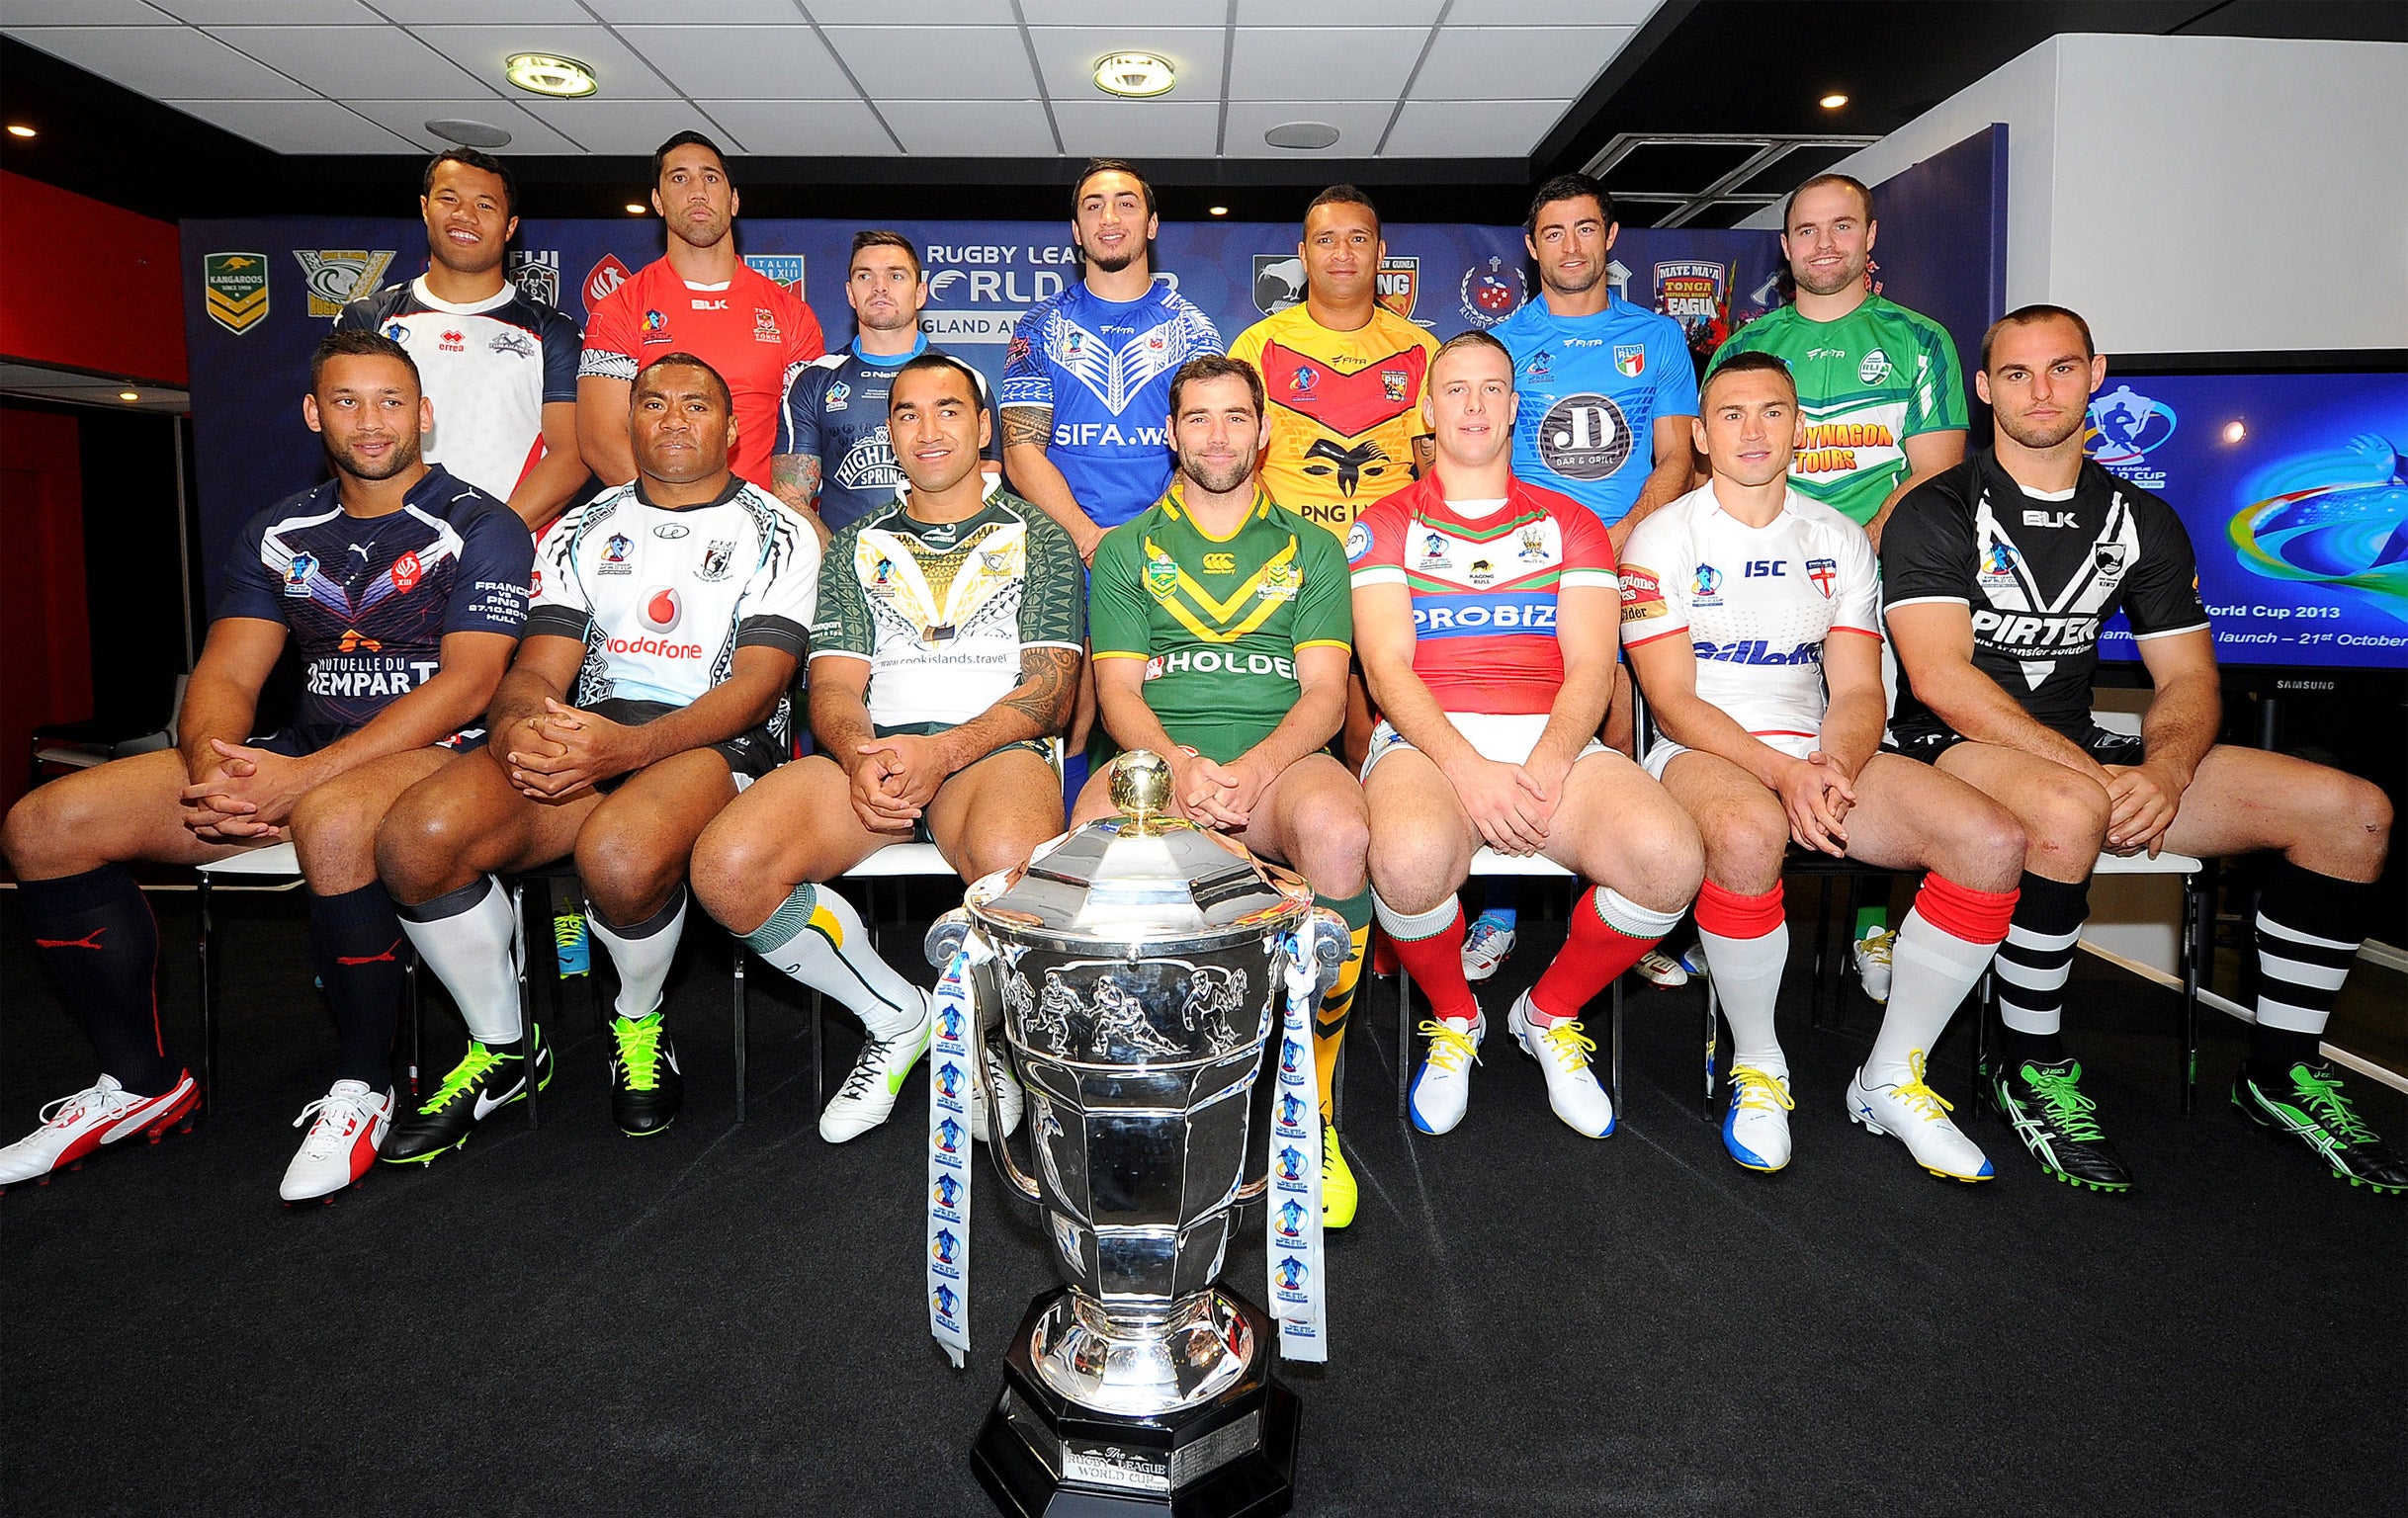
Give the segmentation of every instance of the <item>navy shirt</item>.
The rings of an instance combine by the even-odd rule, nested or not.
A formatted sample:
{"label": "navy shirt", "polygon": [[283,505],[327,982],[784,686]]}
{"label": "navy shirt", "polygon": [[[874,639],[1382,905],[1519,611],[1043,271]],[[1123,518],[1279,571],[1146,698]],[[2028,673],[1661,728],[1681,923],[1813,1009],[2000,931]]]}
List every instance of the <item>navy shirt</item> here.
{"label": "navy shirt", "polygon": [[[894,505],[901,477],[887,427],[892,380],[901,366],[926,351],[949,357],[920,336],[910,352],[892,356],[860,354],[857,341],[814,361],[795,378],[781,406],[776,454],[808,456],[820,461],[818,516],[832,533],[870,513]],[[1000,464],[1000,426],[993,426],[983,459]],[[985,377],[975,370],[983,403],[989,403]]]}
{"label": "navy shirt", "polygon": [[303,727],[347,731],[363,726],[391,701],[423,684],[438,669],[440,641],[452,632],[490,632],[516,638],[526,622],[535,545],[523,522],[502,503],[435,466],[408,493],[403,510],[373,518],[352,517],[341,508],[334,480],[280,501],[247,524],[230,557],[215,617],[272,621],[286,626],[304,667],[303,691],[294,721]]}

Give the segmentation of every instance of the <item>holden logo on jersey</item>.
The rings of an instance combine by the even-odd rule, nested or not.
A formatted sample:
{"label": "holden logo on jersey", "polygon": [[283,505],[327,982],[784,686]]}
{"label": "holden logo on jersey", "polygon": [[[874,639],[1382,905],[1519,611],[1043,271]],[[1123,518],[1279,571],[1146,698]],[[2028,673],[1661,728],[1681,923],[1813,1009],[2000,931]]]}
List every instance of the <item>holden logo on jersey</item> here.
{"label": "holden logo on jersey", "polygon": [[690,536],[690,530],[686,525],[679,523],[663,523],[655,526],[651,532],[655,538],[667,541],[678,541]]}
{"label": "holden logo on jersey", "polygon": [[536,345],[534,339],[524,332],[513,328],[505,328],[493,334],[488,343],[488,350],[497,355],[505,354],[524,359],[530,359],[536,356]]}
{"label": "holden logo on jersey", "polygon": [[1821,557],[1808,559],[1806,566],[1807,575],[1820,593],[1828,600],[1833,596],[1838,573],[1837,560]]}
{"label": "holden logo on jersey", "polygon": [[1857,373],[1860,383],[1877,384],[1886,380],[1892,372],[1892,365],[1886,354],[1877,347],[1868,352],[1860,362]]}
{"label": "holden logo on jersey", "polygon": [[589,270],[582,290],[583,301],[589,318],[594,308],[632,277],[631,273],[625,265],[614,256],[607,254]]}
{"label": "holden logo on jersey", "polygon": [[641,617],[645,626],[655,632],[664,633],[675,630],[682,617],[682,603],[674,587],[664,586],[646,592],[643,602]]}
{"label": "holden logo on jersey", "polygon": [[506,279],[528,297],[557,308],[559,303],[561,254],[557,250],[511,252],[505,262]]}
{"label": "holden logo on jersey", "polygon": [[339,315],[344,305],[356,295],[373,293],[381,276],[396,255],[392,250],[344,249],[340,250],[295,250],[294,255],[302,268],[309,315],[331,319]]}
{"label": "holden logo on jersey", "polygon": [[446,329],[439,334],[439,347],[441,351],[452,353],[466,353],[466,334],[458,329]]}
{"label": "holden logo on jersey", "polygon": [[230,252],[205,254],[203,267],[206,310],[210,318],[228,332],[239,335],[263,320],[269,311],[270,292],[267,256],[259,253]]}
{"label": "holden logo on jersey", "polygon": [[1467,271],[1459,287],[1459,297],[1462,314],[1472,325],[1482,329],[1492,327],[1513,313],[1527,298],[1526,283],[1518,266],[1508,268],[1501,256],[1492,256],[1486,262]]}
{"label": "holden logo on jersey", "polygon": [[1540,461],[1546,468],[1566,478],[1583,481],[1602,480],[1615,474],[1631,455],[1633,442],[1625,414],[1611,398],[1591,392],[1583,392],[1558,400],[1540,421],[1537,438]]}
{"label": "holden logo on jersey", "polygon": [[422,563],[414,551],[404,551],[395,561],[388,573],[396,591],[406,595],[422,580],[424,571]]}
{"label": "holden logo on jersey", "polygon": [[306,582],[317,567],[318,560],[309,553],[297,553],[290,562],[284,580],[283,595],[289,598],[306,598],[309,593]]}
{"label": "holden logo on jersey", "polygon": [[1627,378],[1637,378],[1643,374],[1646,366],[1646,357],[1643,345],[1616,345],[1614,351],[1614,366],[1617,372]]}
{"label": "holden logo on jersey", "polygon": [[696,577],[699,582],[717,583],[725,580],[731,573],[735,543],[731,540],[716,540],[709,543],[704,551]]}

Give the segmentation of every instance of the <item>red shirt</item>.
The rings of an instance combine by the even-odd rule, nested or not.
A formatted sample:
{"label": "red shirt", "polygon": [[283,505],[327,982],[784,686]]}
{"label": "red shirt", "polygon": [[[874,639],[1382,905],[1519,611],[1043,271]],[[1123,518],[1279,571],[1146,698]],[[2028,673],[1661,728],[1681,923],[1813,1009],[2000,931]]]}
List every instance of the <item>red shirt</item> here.
{"label": "red shirt", "polygon": [[807,303],[789,290],[740,262],[725,290],[688,285],[663,257],[639,271],[593,308],[585,331],[580,375],[633,380],[641,368],[669,353],[686,352],[706,361],[728,381],[733,397],[738,436],[730,464],[735,473],[767,490],[780,405],[795,376],[825,351],[820,325]]}
{"label": "red shirt", "polygon": [[[1560,587],[1617,588],[1615,561],[1606,530],[1592,511],[1566,496],[1513,479],[1505,504],[1477,521],[1451,510],[1435,473],[1363,509],[1345,544],[1354,587],[1400,583],[1410,590],[1416,634],[1414,669],[1446,712],[1508,715],[1548,714],[1563,681],[1564,666],[1556,630]],[[1599,615],[1617,617],[1616,602],[1606,601]]]}

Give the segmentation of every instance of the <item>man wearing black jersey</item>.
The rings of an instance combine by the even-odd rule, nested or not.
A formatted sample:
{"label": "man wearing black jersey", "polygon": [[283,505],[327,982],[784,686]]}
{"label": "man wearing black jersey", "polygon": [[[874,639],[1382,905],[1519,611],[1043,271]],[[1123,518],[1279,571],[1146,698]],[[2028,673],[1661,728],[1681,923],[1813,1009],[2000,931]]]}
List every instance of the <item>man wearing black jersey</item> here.
{"label": "man wearing black jersey", "polygon": [[[2231,1092],[2234,1105],[2260,1126],[2300,1138],[2351,1184],[2408,1193],[2408,1168],[2358,1116],[2336,1068],[2319,1054],[2320,1033],[2366,928],[2392,817],[2384,793],[2364,780],[2280,754],[2216,744],[2221,695],[2190,541],[2170,506],[2084,459],[2087,404],[2106,375],[2083,319],[2059,306],[2031,305],[2010,313],[1986,333],[1977,387],[1997,421],[1996,449],[1939,475],[1901,501],[1881,545],[1886,614],[1902,676],[1892,734],[1899,747],[1985,791],[2019,816],[2030,838],[2021,897],[1998,959],[2006,1054],[1990,1074],[1990,1096],[2048,1174],[2076,1185],[2120,1193],[2131,1185],[2059,1036],[2061,992],[2087,910],[2087,881],[2100,851],[2216,857],[2275,850],[2256,925],[2261,986],[2250,1052]],[[2100,624],[2121,608],[2156,688],[2137,738],[2099,729],[2088,713]]]}

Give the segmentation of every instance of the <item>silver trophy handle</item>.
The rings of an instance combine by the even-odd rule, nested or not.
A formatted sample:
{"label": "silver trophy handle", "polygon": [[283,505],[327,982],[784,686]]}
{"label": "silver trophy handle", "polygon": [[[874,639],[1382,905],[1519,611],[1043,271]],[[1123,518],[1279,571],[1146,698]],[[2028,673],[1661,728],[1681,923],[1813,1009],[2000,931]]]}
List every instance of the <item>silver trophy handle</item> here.
{"label": "silver trophy handle", "polygon": [[[971,972],[974,1009],[970,1047],[971,1077],[987,1114],[989,1147],[998,1172],[1008,1186],[1029,1202],[1040,1202],[1043,1197],[1037,1182],[1018,1166],[1001,1128],[1000,1106],[989,1086],[985,1060],[986,1015],[993,989],[982,967],[974,966]],[[924,942],[924,951],[930,963],[941,970],[948,966],[976,928],[966,908],[954,908],[933,922]]]}

